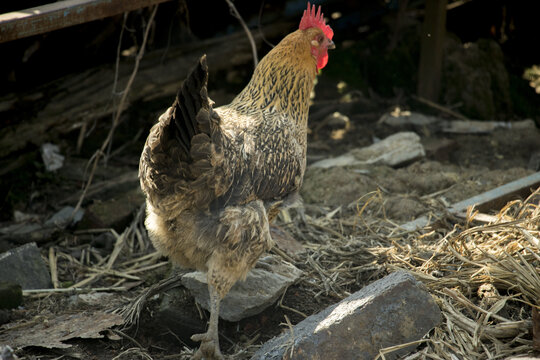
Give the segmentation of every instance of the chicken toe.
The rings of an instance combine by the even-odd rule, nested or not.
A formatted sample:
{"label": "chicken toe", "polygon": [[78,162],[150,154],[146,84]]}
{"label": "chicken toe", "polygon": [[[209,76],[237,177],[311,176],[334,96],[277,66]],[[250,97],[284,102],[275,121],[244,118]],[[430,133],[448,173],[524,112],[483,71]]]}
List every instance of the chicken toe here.
{"label": "chicken toe", "polygon": [[205,333],[203,334],[195,334],[190,338],[194,341],[200,341],[201,345],[192,358],[194,360],[223,360],[224,358],[220,351],[219,344],[209,333]]}

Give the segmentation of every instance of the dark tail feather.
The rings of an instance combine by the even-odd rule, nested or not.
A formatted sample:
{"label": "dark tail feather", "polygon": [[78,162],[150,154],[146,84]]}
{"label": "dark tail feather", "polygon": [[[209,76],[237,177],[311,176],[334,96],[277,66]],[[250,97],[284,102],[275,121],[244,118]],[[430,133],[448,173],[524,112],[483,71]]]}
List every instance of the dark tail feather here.
{"label": "dark tail feather", "polygon": [[206,59],[206,55],[203,55],[196,66],[190,73],[182,85],[178,92],[172,107],[172,114],[171,129],[185,153],[189,155],[190,151],[192,138],[206,129],[201,129],[197,119],[197,115],[202,108],[206,109],[211,108],[210,100],[207,95],[208,69]]}

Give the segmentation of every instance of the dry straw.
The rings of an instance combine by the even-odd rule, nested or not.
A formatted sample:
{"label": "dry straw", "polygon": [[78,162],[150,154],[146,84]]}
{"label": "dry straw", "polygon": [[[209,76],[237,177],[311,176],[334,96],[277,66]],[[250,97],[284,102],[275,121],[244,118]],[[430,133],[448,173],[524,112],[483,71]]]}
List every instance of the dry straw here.
{"label": "dry straw", "polygon": [[[509,202],[496,216],[481,216],[471,208],[464,220],[449,214],[442,216],[431,227],[415,231],[406,231],[385,217],[384,197],[380,191],[367,194],[348,207],[327,209],[306,205],[305,210],[282,214],[279,225],[301,242],[306,251],[298,255],[287,254],[277,247],[273,252],[292,262],[304,272],[297,286],[317,300],[321,298],[321,309],[329,303],[336,302],[369,283],[399,269],[408,271],[424,283],[440,307],[443,314],[443,322],[422,340],[409,359],[502,359],[511,355],[530,353],[533,349],[531,308],[539,306],[540,292],[540,205],[540,188],[526,200]],[[59,246],[51,257],[57,265],[56,276],[60,282],[74,275],[73,288],[127,290],[139,283],[153,270],[167,264],[150,246],[143,224],[144,209],[141,208],[130,226],[119,235],[113,230],[102,229],[116,240],[113,251],[104,257],[91,248],[82,249],[80,257],[73,256]],[[259,334],[253,334],[250,341],[231,345],[225,352],[234,353],[234,358],[247,359],[258,349]],[[307,316],[306,309],[286,303],[283,296],[277,305],[291,314]],[[133,321],[144,307],[135,300],[126,315]],[[383,359],[401,346],[381,350],[379,357]],[[291,332],[291,322],[285,317],[282,331]],[[192,350],[186,348],[177,358],[188,358]],[[176,285],[177,280],[163,281],[165,288]],[[476,218],[491,218],[491,223],[479,223]],[[129,350],[118,358],[131,356],[135,350]],[[143,357],[150,356],[141,349]],[[145,291],[153,294],[153,287]]]}
{"label": "dry straw", "polygon": [[[443,322],[422,340],[415,353],[410,355],[410,359],[498,359],[518,354],[525,354],[532,351],[532,308],[540,305],[540,255],[540,188],[525,201],[511,201],[495,216],[481,216],[471,208],[464,221],[448,214],[428,228],[412,232],[404,230],[385,217],[383,195],[379,192],[369,193],[351,206],[357,211],[353,214],[346,210],[342,216],[337,216],[339,212],[329,208],[326,214],[311,217],[306,215],[297,223],[288,223],[288,230],[298,238],[303,238],[307,252],[295,263],[305,271],[300,285],[317,297],[323,294],[340,299],[357,290],[359,283],[363,285],[398,269],[408,271],[425,284],[443,312]],[[381,350],[380,358],[402,347],[398,346]],[[493,219],[490,223],[478,223],[474,217]]]}

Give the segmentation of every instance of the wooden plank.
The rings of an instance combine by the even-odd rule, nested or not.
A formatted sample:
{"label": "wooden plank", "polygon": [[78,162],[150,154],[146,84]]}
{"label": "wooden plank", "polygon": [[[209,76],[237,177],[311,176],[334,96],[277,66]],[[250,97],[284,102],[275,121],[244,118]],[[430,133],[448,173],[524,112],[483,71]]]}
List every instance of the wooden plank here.
{"label": "wooden plank", "polygon": [[491,209],[500,209],[509,201],[519,197],[524,198],[528,196],[531,188],[535,189],[540,186],[540,172],[536,172],[528,176],[511,182],[454,204],[450,207],[449,211],[455,214],[466,211],[469,206],[473,206],[477,209],[484,212]]}
{"label": "wooden plank", "polygon": [[442,63],[446,28],[446,14],[447,0],[427,0],[424,23],[422,31],[421,48],[418,79],[418,85],[417,92],[420,97],[436,102],[439,97],[441,78]]}
{"label": "wooden plank", "polygon": [[[34,109],[27,109],[20,121],[13,121],[11,125],[0,128],[0,159],[31,144],[37,146],[80,128],[87,122],[105,118],[109,121],[111,115],[115,111],[113,89],[113,79],[118,75],[117,90],[125,87],[132,70],[134,58],[123,58],[117,75],[113,65],[105,65],[68,75],[53,82],[34,89],[32,93],[26,94],[27,98],[42,99],[45,103]],[[214,73],[221,70],[249,63],[252,59],[250,44],[242,30],[233,34],[147,52],[141,61],[138,73],[132,85],[126,108],[136,101],[146,102],[158,98],[168,98],[172,102],[180,84],[202,54],[206,53],[210,71]],[[264,35],[268,38],[277,38],[295,28],[295,24],[279,22],[263,27]],[[6,111],[27,106],[25,101],[21,100],[8,107]],[[258,47],[262,44],[262,33],[254,32],[254,38]],[[18,109],[15,114],[0,111],[0,117],[19,116]],[[7,99],[14,98],[16,94],[8,94]],[[210,84],[211,90],[216,88]]]}
{"label": "wooden plank", "polygon": [[0,43],[31,36],[111,16],[171,0],[66,0],[45,5],[27,9],[3,14],[0,14]]}
{"label": "wooden plank", "polygon": [[[540,187],[540,172],[536,172],[528,176],[511,182],[480,194],[454,204],[449,207],[448,211],[453,214],[458,215],[463,214],[469,206],[473,206],[477,209],[484,212],[493,209],[500,209],[509,201],[520,197],[524,198],[531,194],[531,190]],[[401,225],[402,228],[408,231],[418,230],[430,224],[431,220],[426,216],[422,216],[414,220]]]}

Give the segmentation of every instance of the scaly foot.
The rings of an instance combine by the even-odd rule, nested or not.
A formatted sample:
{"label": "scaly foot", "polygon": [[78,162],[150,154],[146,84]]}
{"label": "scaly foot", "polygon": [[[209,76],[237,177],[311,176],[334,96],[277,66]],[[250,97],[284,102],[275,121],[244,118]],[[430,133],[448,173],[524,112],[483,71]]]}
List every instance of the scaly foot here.
{"label": "scaly foot", "polygon": [[217,337],[217,332],[215,338],[209,332],[201,334],[195,334],[191,336],[191,340],[198,342],[202,342],[199,348],[194,355],[192,359],[195,360],[223,360],[224,358],[220,350],[219,345],[219,341]]}

